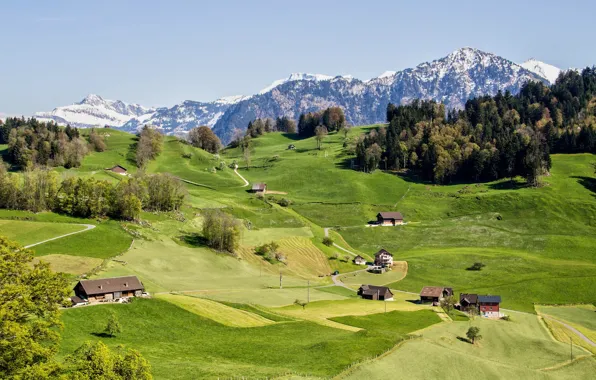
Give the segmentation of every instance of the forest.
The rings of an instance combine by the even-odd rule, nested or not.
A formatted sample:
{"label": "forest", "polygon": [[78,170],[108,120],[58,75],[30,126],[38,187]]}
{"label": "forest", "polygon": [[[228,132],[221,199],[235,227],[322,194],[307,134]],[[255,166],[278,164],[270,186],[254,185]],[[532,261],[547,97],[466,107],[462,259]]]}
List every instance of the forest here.
{"label": "forest", "polygon": [[433,101],[417,100],[407,105],[387,105],[387,126],[374,129],[357,141],[355,149],[358,167],[364,171],[371,172],[378,168],[389,170],[408,169],[418,173],[423,179],[439,183],[448,183],[454,181],[482,181],[522,176],[532,185],[538,185],[539,176],[548,172],[551,166],[550,153],[596,152],[596,72],[594,68],[586,68],[580,73],[572,70],[560,75],[555,84],[549,87],[541,83],[528,82],[517,95],[499,92],[494,96],[484,96],[468,100],[463,110],[446,110],[444,105]]}

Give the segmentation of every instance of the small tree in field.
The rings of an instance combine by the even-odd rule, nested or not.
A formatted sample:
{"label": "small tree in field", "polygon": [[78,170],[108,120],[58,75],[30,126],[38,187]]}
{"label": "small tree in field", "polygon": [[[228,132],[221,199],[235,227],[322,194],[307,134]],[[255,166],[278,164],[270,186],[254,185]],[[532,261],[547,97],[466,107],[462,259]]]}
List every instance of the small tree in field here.
{"label": "small tree in field", "polygon": [[332,246],[334,242],[333,241],[330,237],[324,237],[322,241],[323,244],[330,247],[331,246]]}
{"label": "small tree in field", "polygon": [[444,309],[447,314],[450,315],[455,306],[456,300],[454,296],[450,296],[443,298],[440,302],[440,306]]}
{"label": "small tree in field", "polygon": [[308,303],[306,301],[298,299],[296,299],[294,303],[297,305],[302,306],[302,307],[304,311],[305,307]]}
{"label": "small tree in field", "polygon": [[482,337],[479,332],[480,332],[480,329],[477,327],[474,326],[470,327],[466,333],[467,338],[471,341],[472,344],[474,344],[476,340],[480,340]]}
{"label": "small tree in field", "polygon": [[105,329],[103,331],[111,337],[113,337],[117,334],[122,332],[122,328],[115,314],[113,312],[108,319],[108,321]]}

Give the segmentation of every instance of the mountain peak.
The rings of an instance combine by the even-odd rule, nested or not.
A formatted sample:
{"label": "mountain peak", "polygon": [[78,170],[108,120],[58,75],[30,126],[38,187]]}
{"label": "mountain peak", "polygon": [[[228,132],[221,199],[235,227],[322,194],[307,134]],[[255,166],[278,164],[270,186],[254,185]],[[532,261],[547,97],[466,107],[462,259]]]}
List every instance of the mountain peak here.
{"label": "mountain peak", "polygon": [[260,95],[264,94],[285,83],[304,80],[309,81],[319,81],[330,80],[335,77],[327,75],[322,74],[300,73],[293,73],[287,78],[274,81],[271,85],[261,90],[258,94]]}
{"label": "mountain peak", "polygon": [[88,94],[85,98],[81,100],[78,104],[85,104],[96,105],[104,102],[104,99],[100,96],[96,94]]}
{"label": "mountain peak", "polygon": [[527,70],[532,72],[548,80],[551,84],[555,82],[562,70],[555,66],[545,63],[534,58],[531,58],[526,61],[520,65]]}

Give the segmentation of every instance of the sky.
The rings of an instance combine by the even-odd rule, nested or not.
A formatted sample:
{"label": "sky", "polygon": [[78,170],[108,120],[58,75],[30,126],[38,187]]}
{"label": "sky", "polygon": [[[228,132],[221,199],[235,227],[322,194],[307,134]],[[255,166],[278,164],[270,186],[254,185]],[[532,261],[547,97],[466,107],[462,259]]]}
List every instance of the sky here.
{"label": "sky", "polygon": [[520,63],[532,57],[562,68],[591,66],[596,64],[596,51],[593,47],[593,16],[596,12],[596,1],[515,1],[392,1],[312,0],[291,1],[240,0],[96,1],[54,1],[0,0],[0,115],[28,115],[79,101],[90,93],[147,106],[170,106],[185,100],[210,101],[225,96],[254,94],[274,81],[297,71],[333,75],[352,75],[360,80],[375,77],[387,70],[400,70],[440,58],[461,47],[471,46]]}

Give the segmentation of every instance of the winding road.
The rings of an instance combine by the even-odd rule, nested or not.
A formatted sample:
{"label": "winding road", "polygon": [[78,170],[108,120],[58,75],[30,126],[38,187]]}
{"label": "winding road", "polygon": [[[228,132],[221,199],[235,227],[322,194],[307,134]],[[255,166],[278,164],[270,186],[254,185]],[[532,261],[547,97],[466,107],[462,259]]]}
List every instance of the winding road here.
{"label": "winding road", "polygon": [[51,241],[59,239],[76,234],[88,231],[93,229],[97,226],[89,224],[76,224],[81,226],[85,226],[86,228],[82,230],[73,232],[59,236],[52,238],[39,242],[25,246],[26,249],[45,243]]}
{"label": "winding road", "polygon": [[596,347],[596,343],[589,339],[589,338],[579,331],[566,323],[559,320],[551,317],[547,315],[542,314],[541,316],[544,318],[557,322],[564,326],[568,329],[576,334],[583,340],[590,345],[594,347]]}
{"label": "winding road", "polygon": [[241,178],[244,182],[245,184],[241,187],[245,187],[249,185],[249,183],[239,172],[238,174],[237,168],[238,170],[238,165],[235,165],[234,171],[237,176]]}

